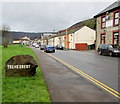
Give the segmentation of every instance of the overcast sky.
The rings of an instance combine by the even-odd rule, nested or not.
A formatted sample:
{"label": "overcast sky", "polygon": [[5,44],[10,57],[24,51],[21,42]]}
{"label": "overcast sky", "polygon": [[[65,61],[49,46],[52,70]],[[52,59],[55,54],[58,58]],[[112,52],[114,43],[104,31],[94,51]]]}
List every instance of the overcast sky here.
{"label": "overcast sky", "polygon": [[3,2],[2,5],[2,24],[6,24],[14,31],[18,31],[37,32],[41,32],[54,31],[52,30],[58,31],[62,29],[64,29],[78,22],[91,18],[102,10],[104,9],[116,0],[111,1],[113,2]]}

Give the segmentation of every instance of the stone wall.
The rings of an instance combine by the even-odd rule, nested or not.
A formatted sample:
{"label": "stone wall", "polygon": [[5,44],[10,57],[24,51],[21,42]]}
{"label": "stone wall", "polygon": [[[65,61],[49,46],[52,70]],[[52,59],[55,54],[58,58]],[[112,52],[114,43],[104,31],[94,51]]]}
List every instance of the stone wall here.
{"label": "stone wall", "polygon": [[[106,15],[111,17],[107,20],[106,21],[106,22],[107,27],[103,29],[101,29],[101,16],[97,17],[96,22],[96,36],[97,34],[96,39],[96,49],[97,49],[100,43],[101,38],[100,37],[102,33],[105,33],[105,43],[108,44],[112,44],[113,42],[113,31],[118,30],[120,29],[120,27],[116,26],[113,26],[114,12],[110,12],[110,13]],[[112,22],[112,25],[107,25],[107,24],[111,24]],[[120,41],[119,44],[120,46]],[[119,37],[120,39],[120,36]]]}

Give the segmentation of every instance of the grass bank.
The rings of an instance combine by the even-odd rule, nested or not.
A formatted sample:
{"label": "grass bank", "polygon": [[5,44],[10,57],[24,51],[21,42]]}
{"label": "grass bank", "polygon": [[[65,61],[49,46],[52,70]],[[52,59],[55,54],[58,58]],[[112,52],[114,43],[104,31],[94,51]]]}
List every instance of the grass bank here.
{"label": "grass bank", "polygon": [[6,61],[13,56],[18,55],[30,55],[34,57],[35,60],[36,58],[34,52],[29,48],[21,47],[18,45],[12,45],[7,48],[2,47],[2,77],[3,75],[2,80],[2,102],[50,102],[49,94],[48,93],[45,82],[44,83],[43,77],[40,70],[40,67],[38,67],[36,73],[34,77],[5,77],[4,72],[4,66]]}

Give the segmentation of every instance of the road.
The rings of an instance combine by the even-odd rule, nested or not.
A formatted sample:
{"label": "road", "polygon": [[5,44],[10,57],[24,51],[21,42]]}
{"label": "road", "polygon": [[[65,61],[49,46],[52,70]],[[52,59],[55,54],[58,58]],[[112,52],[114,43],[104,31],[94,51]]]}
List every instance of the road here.
{"label": "road", "polygon": [[[104,90],[94,85],[91,81],[87,80],[82,76],[78,74],[74,73],[72,69],[63,65],[65,63],[59,62],[56,58],[56,60],[54,59],[55,57],[51,55],[61,54],[59,53],[63,53],[66,51],[58,51],[55,53],[48,53],[46,54],[38,49],[34,48],[33,47],[33,51],[34,51],[38,61],[38,63],[40,66],[40,68],[44,77],[44,79],[46,83],[48,90],[49,91],[52,102],[83,102],[81,104],[84,102],[111,102],[110,104],[118,104],[115,102],[118,102],[118,99],[117,99],[104,91]],[[96,103],[98,104],[100,103]]]}
{"label": "road", "polygon": [[56,52],[54,53],[49,53],[52,55],[66,62],[75,67],[91,76],[101,82],[113,89],[117,91],[118,91],[118,62],[119,58],[115,57],[103,56],[98,55],[97,52],[93,51],[81,51],[67,50],[69,51],[61,50],[56,50]]}

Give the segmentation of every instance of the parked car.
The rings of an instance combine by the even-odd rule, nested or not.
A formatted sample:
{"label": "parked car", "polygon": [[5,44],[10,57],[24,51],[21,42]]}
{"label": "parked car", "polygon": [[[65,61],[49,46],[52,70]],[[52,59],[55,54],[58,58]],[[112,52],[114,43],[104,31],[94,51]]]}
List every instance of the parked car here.
{"label": "parked car", "polygon": [[42,50],[44,50],[45,46],[46,45],[41,45],[40,48]]}
{"label": "parked car", "polygon": [[33,43],[32,45],[34,48],[37,44],[38,43]]}
{"label": "parked car", "polygon": [[39,48],[39,45],[37,44],[36,43],[35,48]]}
{"label": "parked car", "polygon": [[44,49],[44,52],[55,52],[55,47],[52,45],[46,45]]}
{"label": "parked car", "polygon": [[57,51],[59,48],[59,50],[63,50],[63,46],[60,44],[56,46]]}
{"label": "parked car", "polygon": [[101,55],[107,55],[112,56],[117,55],[115,56],[120,56],[120,47],[118,45],[108,44],[100,44],[98,48],[98,53]]}

